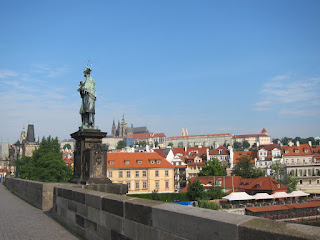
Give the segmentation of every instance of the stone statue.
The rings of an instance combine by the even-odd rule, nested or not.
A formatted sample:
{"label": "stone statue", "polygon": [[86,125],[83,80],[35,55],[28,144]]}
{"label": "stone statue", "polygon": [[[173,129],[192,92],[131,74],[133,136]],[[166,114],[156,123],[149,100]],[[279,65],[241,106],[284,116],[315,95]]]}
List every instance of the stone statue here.
{"label": "stone statue", "polygon": [[80,109],[79,113],[81,114],[82,122],[80,129],[94,129],[96,128],[94,123],[95,113],[95,104],[96,98],[95,83],[94,79],[90,76],[90,72],[93,70],[87,66],[86,65],[83,73],[85,78],[86,76],[86,80],[84,82],[80,81],[80,84],[78,90],[80,93],[82,100],[81,108]]}

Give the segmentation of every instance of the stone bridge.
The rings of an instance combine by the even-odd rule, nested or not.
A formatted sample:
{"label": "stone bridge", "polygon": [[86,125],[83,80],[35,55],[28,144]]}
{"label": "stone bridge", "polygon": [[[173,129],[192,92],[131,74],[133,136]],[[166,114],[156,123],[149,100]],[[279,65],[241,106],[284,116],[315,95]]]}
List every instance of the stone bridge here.
{"label": "stone bridge", "polygon": [[171,240],[196,239],[204,240],[208,239],[245,240],[257,239],[262,240],[316,239],[320,239],[320,228],[311,226],[272,221],[266,219],[211,210],[178,205],[174,204],[135,198],[103,192],[106,189],[95,189],[102,191],[89,190],[80,185],[55,183],[44,183],[11,178],[7,178],[4,184],[10,191],[29,203],[45,212],[49,212],[57,220],[77,236],[87,239],[150,239],[154,240],[161,239]]}

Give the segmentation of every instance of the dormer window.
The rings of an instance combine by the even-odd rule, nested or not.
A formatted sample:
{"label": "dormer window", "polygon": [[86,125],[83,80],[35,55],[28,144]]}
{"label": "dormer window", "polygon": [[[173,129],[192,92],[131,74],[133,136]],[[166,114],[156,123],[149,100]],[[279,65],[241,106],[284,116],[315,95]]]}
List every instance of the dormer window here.
{"label": "dormer window", "polygon": [[143,163],[141,162],[143,161],[139,160],[136,162],[140,165]]}
{"label": "dormer window", "polygon": [[277,184],[277,187],[280,188],[280,184]]}
{"label": "dormer window", "polygon": [[260,188],[262,187],[258,184],[254,186],[256,187],[254,188]]}
{"label": "dormer window", "polygon": [[161,164],[161,160],[157,160],[157,162],[156,160],[157,164]]}
{"label": "dormer window", "polygon": [[295,153],[299,153],[299,150],[295,150]]}
{"label": "dormer window", "polygon": [[129,160],[125,160],[125,164],[128,165],[129,165],[130,161]]}
{"label": "dormer window", "polygon": [[304,152],[307,153],[308,153],[308,149],[305,149]]}
{"label": "dormer window", "polygon": [[114,161],[109,161],[109,163],[110,165],[114,165]]}
{"label": "dormer window", "polygon": [[153,164],[155,163],[154,160],[150,160],[150,163]]}

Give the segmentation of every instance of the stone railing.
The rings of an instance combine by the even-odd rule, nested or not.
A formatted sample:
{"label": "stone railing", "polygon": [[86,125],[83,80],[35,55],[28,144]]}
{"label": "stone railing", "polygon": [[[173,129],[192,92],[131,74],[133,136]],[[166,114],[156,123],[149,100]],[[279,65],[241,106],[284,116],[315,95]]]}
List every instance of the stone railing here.
{"label": "stone railing", "polygon": [[[53,190],[53,205],[52,212],[54,217],[64,225],[81,236],[87,239],[197,239],[205,240],[206,239],[280,239],[319,239],[320,233],[320,228],[316,227],[280,222],[249,216],[184,206],[156,201],[134,198],[128,196],[99,192],[83,188],[79,185],[63,184],[57,184]],[[15,184],[7,184],[8,187],[15,186],[15,193],[19,192],[18,196],[26,196],[24,186],[29,185],[24,183],[24,180],[14,179]],[[36,183],[42,185],[47,183]]]}

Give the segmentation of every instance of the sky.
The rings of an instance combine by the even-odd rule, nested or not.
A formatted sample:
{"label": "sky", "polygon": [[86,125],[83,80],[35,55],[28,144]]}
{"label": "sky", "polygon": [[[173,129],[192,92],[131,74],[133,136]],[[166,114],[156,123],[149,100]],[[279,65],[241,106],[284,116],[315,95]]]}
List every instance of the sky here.
{"label": "sky", "polygon": [[164,132],[167,137],[180,135],[182,128],[188,128],[189,135],[222,133],[245,134],[260,133],[264,127],[273,138],[286,137],[315,137],[320,135],[320,1],[271,0],[257,1],[215,1],[211,0],[193,1],[164,0],[160,1],[58,1],[31,1],[1,0],[0,13],[0,140],[12,143],[19,139],[21,130],[30,123],[34,123],[36,137],[58,136],[59,140],[70,138],[70,134],[78,130],[81,120],[79,112],[81,98],[77,90],[80,80],[84,81],[83,70],[90,58],[92,62],[92,76],[95,80],[97,95],[95,120],[100,130],[110,133],[113,120],[121,120],[123,113],[127,123],[136,127],[145,126],[152,132]]}

